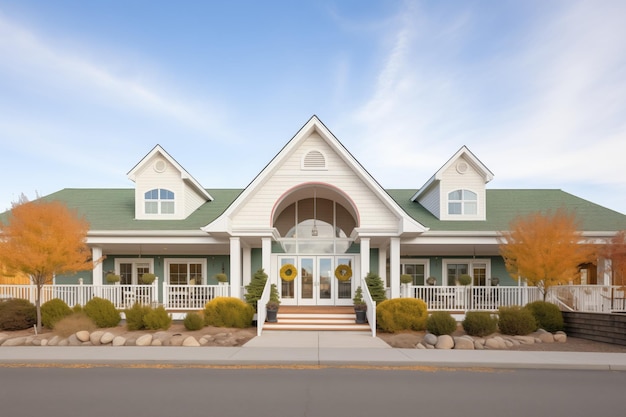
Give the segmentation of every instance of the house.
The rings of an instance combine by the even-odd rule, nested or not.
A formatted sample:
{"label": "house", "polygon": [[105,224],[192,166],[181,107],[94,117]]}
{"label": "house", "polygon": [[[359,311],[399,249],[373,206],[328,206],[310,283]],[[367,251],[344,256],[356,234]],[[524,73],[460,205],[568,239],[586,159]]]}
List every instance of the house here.
{"label": "house", "polygon": [[[121,276],[121,285],[137,285],[143,273],[154,273],[160,278],[153,297],[172,308],[177,300],[197,299],[196,309],[215,294],[241,297],[254,272],[262,267],[272,282],[278,284],[282,305],[351,305],[354,292],[367,272],[376,272],[384,279],[390,297],[411,296],[434,300],[434,293],[421,293],[422,289],[454,287],[461,274],[472,275],[472,286],[487,295],[488,288],[520,286],[508,274],[498,250],[498,232],[506,229],[515,216],[562,207],[575,211],[582,222],[583,236],[592,241],[603,241],[626,227],[626,216],[557,189],[491,189],[486,186],[495,176],[466,146],[460,149],[424,184],[408,190],[384,189],[316,116],[311,118],[245,189],[206,189],[178,162],[161,147],[157,145],[127,173],[136,186],[130,189],[63,189],[44,198],[63,201],[86,217],[92,227],[87,238],[95,259],[106,258],[91,271],[55,278],[55,285],[105,285],[105,275],[111,270]],[[595,265],[581,265],[582,284],[611,285],[606,262],[601,260]],[[216,275],[224,272],[229,278],[228,292],[219,291]],[[412,275],[411,294],[403,293],[399,275]],[[441,308],[463,308],[456,297],[455,305],[445,305]],[[429,276],[436,279],[435,285],[427,285]],[[439,291],[435,296],[455,295]]]}

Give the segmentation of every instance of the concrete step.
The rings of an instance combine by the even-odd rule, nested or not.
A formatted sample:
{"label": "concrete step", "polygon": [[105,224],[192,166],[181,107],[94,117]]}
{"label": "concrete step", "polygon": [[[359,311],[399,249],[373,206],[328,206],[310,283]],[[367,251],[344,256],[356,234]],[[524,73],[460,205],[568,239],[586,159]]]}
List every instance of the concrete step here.
{"label": "concrete step", "polygon": [[275,323],[265,323],[263,327],[264,330],[272,330],[311,331],[323,331],[321,330],[330,331],[370,331],[370,328],[368,324],[318,324],[320,323],[312,324],[297,324]]}
{"label": "concrete step", "polygon": [[326,330],[349,331],[370,331],[369,324],[355,324],[355,312],[352,307],[312,306],[299,307],[295,306],[281,307],[277,315],[277,323],[265,323],[263,328],[267,330],[301,331],[305,330],[316,331]]}

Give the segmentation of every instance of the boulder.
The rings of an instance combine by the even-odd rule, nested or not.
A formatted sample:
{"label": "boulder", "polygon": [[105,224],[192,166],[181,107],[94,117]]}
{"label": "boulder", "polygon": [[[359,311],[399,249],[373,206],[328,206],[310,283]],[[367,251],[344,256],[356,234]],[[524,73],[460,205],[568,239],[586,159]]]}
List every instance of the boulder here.
{"label": "boulder", "polygon": [[421,342],[416,345],[416,349],[426,349],[426,348]]}
{"label": "boulder", "polygon": [[100,343],[105,345],[110,343],[114,340],[115,336],[113,333],[109,332],[104,332],[100,339]]}
{"label": "boulder", "polygon": [[535,338],[532,336],[526,336],[516,335],[518,336],[514,336],[513,339],[518,341],[521,344],[534,344],[535,342]]}
{"label": "boulder", "polygon": [[486,339],[485,344],[485,348],[490,349],[504,349],[505,347],[504,341],[502,338],[496,337],[492,337],[494,338],[490,338]]}
{"label": "boulder", "polygon": [[474,344],[473,340],[469,339],[466,337],[457,337],[455,338],[454,339],[454,349],[465,350],[474,350]]}
{"label": "boulder", "polygon": [[65,338],[61,339],[58,343],[57,346],[69,346],[69,340]]}
{"label": "boulder", "polygon": [[54,335],[48,342],[48,346],[57,346],[59,343],[63,338],[57,335]]}
{"label": "boulder", "polygon": [[428,333],[424,336],[423,343],[424,343],[428,345],[436,345],[438,339],[436,335],[429,333]]}
{"label": "boulder", "polygon": [[447,335],[442,335],[437,338],[437,343],[435,344],[435,348],[438,349],[450,349],[454,348],[454,340],[451,336]]}
{"label": "boulder", "polygon": [[182,346],[185,337],[179,334],[176,334],[171,337],[166,345],[173,346]]}
{"label": "boulder", "polygon": [[40,346],[47,346],[49,342],[48,339],[41,339],[40,344]]}
{"label": "boulder", "polygon": [[560,331],[555,334],[554,335],[554,341],[558,343],[566,343],[567,341],[567,335],[563,332]]}
{"label": "boulder", "polygon": [[474,343],[474,349],[477,350],[484,350],[485,348],[484,340],[475,340]]}
{"label": "boulder", "polygon": [[550,333],[547,332],[543,332],[538,335],[538,337],[542,343],[552,343],[556,340],[554,340],[554,336]]}
{"label": "boulder", "polygon": [[73,334],[68,338],[68,342],[69,346],[79,346],[83,343],[78,339],[77,334]]}
{"label": "boulder", "polygon": [[116,336],[112,341],[112,345],[115,346],[124,346],[126,342],[126,340],[124,337],[120,336]]}
{"label": "boulder", "polygon": [[199,347],[200,345],[196,339],[192,336],[189,336],[185,338],[182,344],[182,346],[189,347]]}
{"label": "boulder", "polygon": [[151,343],[151,346],[162,346],[163,344],[163,342],[159,339],[154,339],[154,337]]}
{"label": "boulder", "polygon": [[79,331],[75,333],[75,337],[81,342],[91,341],[90,340],[90,334],[88,331],[84,330],[83,331]]}
{"label": "boulder", "polygon": [[9,338],[4,341],[2,345],[7,347],[12,346],[20,346],[24,345],[27,339],[27,337],[17,337],[13,338]]}
{"label": "boulder", "polygon": [[98,330],[91,333],[89,337],[90,342],[94,345],[100,345],[101,343],[101,339],[104,333],[104,331],[102,331]]}
{"label": "boulder", "polygon": [[145,334],[136,339],[135,346],[148,346],[151,344],[152,340],[153,339],[152,334]]}

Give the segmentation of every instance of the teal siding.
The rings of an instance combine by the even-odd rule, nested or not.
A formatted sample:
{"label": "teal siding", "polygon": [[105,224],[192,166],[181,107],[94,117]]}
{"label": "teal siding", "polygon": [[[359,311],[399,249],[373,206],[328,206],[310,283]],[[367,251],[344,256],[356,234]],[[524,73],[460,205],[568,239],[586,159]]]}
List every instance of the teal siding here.
{"label": "teal siding", "polygon": [[92,276],[92,270],[82,271],[72,275],[55,275],[55,283],[59,285],[74,285],[79,284],[79,279],[83,277],[83,284],[87,285],[91,285],[93,283]]}
{"label": "teal siding", "polygon": [[[262,268],[262,249],[260,248],[252,248],[251,251],[251,274],[254,275],[254,273],[258,270]],[[269,271],[265,271],[266,273]]]}
{"label": "teal siding", "polygon": [[370,270],[368,271],[361,271],[364,278],[366,276],[368,272],[373,272],[379,274],[377,275],[381,275],[381,272],[379,264],[379,249],[377,248],[371,248],[370,251]]}

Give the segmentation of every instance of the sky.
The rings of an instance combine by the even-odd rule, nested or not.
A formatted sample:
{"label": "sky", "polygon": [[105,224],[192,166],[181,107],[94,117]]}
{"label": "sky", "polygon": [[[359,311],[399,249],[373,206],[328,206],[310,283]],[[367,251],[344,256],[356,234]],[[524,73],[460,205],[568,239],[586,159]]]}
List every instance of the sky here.
{"label": "sky", "polygon": [[24,193],[30,200],[67,188],[133,188],[126,174],[158,143],[206,188],[245,188],[312,116],[316,115],[384,188],[418,189],[464,144],[495,174],[488,188],[559,189],[626,214],[626,2],[621,0],[427,1],[396,0],[240,1],[64,1],[0,0],[0,211],[8,208]]}

